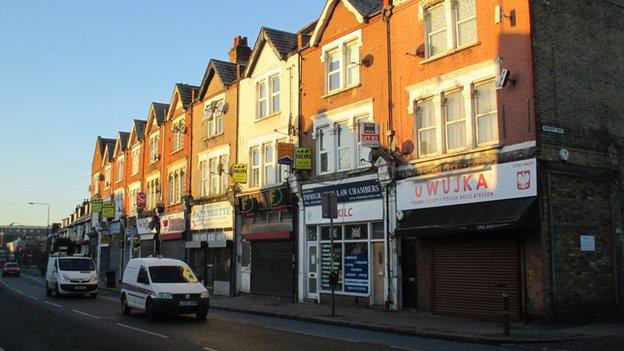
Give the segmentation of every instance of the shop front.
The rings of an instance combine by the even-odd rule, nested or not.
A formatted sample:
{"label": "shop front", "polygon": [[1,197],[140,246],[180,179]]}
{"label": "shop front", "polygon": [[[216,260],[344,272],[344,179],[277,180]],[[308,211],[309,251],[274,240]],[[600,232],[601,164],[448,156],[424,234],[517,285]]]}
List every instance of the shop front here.
{"label": "shop front", "polygon": [[227,200],[219,202],[192,206],[191,212],[190,227],[192,231],[190,241],[186,241],[186,248],[190,249],[190,260],[193,270],[211,293],[218,295],[231,295],[233,244],[233,230],[234,218],[232,206]]}
{"label": "shop front", "polygon": [[432,175],[409,178],[397,182],[397,217],[396,233],[401,239],[401,263],[403,308],[415,307],[440,314],[467,315],[495,319],[501,315],[501,296],[506,293],[510,299],[511,316],[519,319],[525,308],[523,301],[524,243],[538,237],[539,220],[537,208],[536,159],[524,160]]}
{"label": "shop front", "polygon": [[245,195],[239,197],[240,232],[242,237],[241,291],[254,294],[288,298],[293,299],[296,295],[296,244],[293,234],[293,210],[290,192],[286,186],[277,187]]}
{"label": "shop front", "polygon": [[[304,185],[301,192],[304,208],[304,217],[305,235],[302,243],[304,252],[302,285],[305,289],[304,298],[324,303],[329,301],[331,287],[329,279],[332,267],[338,272],[339,281],[336,290],[338,303],[366,305],[383,305],[385,301],[385,279],[387,275],[385,241],[386,230],[384,218],[384,208],[381,188],[376,178],[367,177],[343,182]],[[336,193],[338,198],[338,219],[334,220],[334,230],[331,234],[329,219],[322,218],[321,207],[321,195],[327,192]],[[331,235],[333,236],[334,256],[332,261]]]}
{"label": "shop front", "polygon": [[180,212],[165,214],[160,216],[160,230],[159,239],[161,243],[160,254],[163,257],[176,259],[184,261],[185,259],[185,246],[184,235],[186,227],[184,212],[180,211]]}
{"label": "shop front", "polygon": [[137,256],[135,257],[153,257],[155,254],[155,242],[154,238],[156,233],[156,231],[153,224],[153,220],[151,215],[144,217],[136,218],[138,241],[139,241],[138,248],[137,252],[132,254]]}

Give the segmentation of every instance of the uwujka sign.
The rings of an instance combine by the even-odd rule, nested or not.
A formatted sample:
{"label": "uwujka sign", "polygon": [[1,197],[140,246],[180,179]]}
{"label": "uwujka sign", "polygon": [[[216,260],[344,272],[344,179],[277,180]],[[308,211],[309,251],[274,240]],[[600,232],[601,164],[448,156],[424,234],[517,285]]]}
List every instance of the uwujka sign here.
{"label": "uwujka sign", "polygon": [[492,165],[471,171],[459,173],[455,172],[446,172],[433,177],[424,176],[411,178],[397,182],[397,209],[402,210],[456,205],[468,203],[492,201],[533,196],[537,196],[536,177],[536,159],[529,159],[515,162]]}

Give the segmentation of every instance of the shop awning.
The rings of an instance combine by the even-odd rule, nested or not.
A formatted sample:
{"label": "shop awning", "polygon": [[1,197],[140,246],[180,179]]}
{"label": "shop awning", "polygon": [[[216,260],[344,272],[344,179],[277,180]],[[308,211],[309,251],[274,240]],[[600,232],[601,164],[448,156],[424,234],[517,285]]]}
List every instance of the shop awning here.
{"label": "shop awning", "polygon": [[397,229],[403,237],[448,234],[470,232],[497,231],[519,229],[537,229],[538,223],[536,197],[524,198],[476,203],[461,205],[403,211],[405,216],[397,224]]}

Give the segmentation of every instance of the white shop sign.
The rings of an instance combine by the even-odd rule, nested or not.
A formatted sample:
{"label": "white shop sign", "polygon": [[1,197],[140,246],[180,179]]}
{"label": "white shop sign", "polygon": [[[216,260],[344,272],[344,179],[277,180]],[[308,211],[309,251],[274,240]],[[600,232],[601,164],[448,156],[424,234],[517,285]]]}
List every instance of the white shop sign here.
{"label": "white shop sign", "polygon": [[149,224],[151,220],[151,218],[137,218],[136,222],[137,224],[137,231],[139,235],[147,234],[151,234],[155,233],[155,229],[151,229],[149,228]]}
{"label": "white shop sign", "polygon": [[[383,220],[383,202],[381,198],[376,200],[372,200],[355,202],[338,203],[338,218],[334,220],[334,223],[340,223],[357,222],[379,220]],[[329,219],[322,218],[321,210],[321,206],[311,206],[305,208],[306,218],[306,224],[329,224]]]}
{"label": "white shop sign", "polygon": [[186,227],[185,225],[184,214],[182,211],[177,213],[162,215],[160,218],[161,227],[160,234],[180,233],[185,231]]}
{"label": "white shop sign", "polygon": [[508,163],[491,165],[485,169],[467,173],[451,172],[442,173],[434,177],[428,176],[410,178],[397,182],[397,210],[403,210],[416,209],[455,205],[535,196],[537,195],[536,158]]}
{"label": "white shop sign", "polygon": [[224,201],[222,202],[193,206],[191,210],[191,218],[190,220],[191,230],[220,229],[221,228],[233,228],[233,222],[232,207],[229,201]]}

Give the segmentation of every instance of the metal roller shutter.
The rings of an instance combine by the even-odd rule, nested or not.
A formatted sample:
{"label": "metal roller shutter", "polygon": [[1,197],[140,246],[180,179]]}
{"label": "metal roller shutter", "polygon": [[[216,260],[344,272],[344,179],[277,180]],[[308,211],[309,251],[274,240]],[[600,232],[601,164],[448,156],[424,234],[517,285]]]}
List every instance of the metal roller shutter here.
{"label": "metal roller shutter", "polygon": [[433,309],[435,313],[444,314],[457,314],[484,317],[500,317],[502,313],[502,303],[501,292],[507,292],[510,297],[510,309],[512,318],[518,319],[520,314],[519,297],[518,249],[514,238],[507,235],[502,234],[495,237],[472,237],[468,239],[441,241],[434,244],[433,289]]}
{"label": "metal roller shutter", "polygon": [[257,241],[251,243],[251,293],[256,294],[286,297],[293,297],[293,256],[294,254],[292,241]]}
{"label": "metal roller shutter", "polygon": [[184,240],[176,239],[178,240],[172,240],[162,241],[161,246],[161,255],[165,258],[171,258],[180,260],[184,261],[185,257],[185,251]]}

